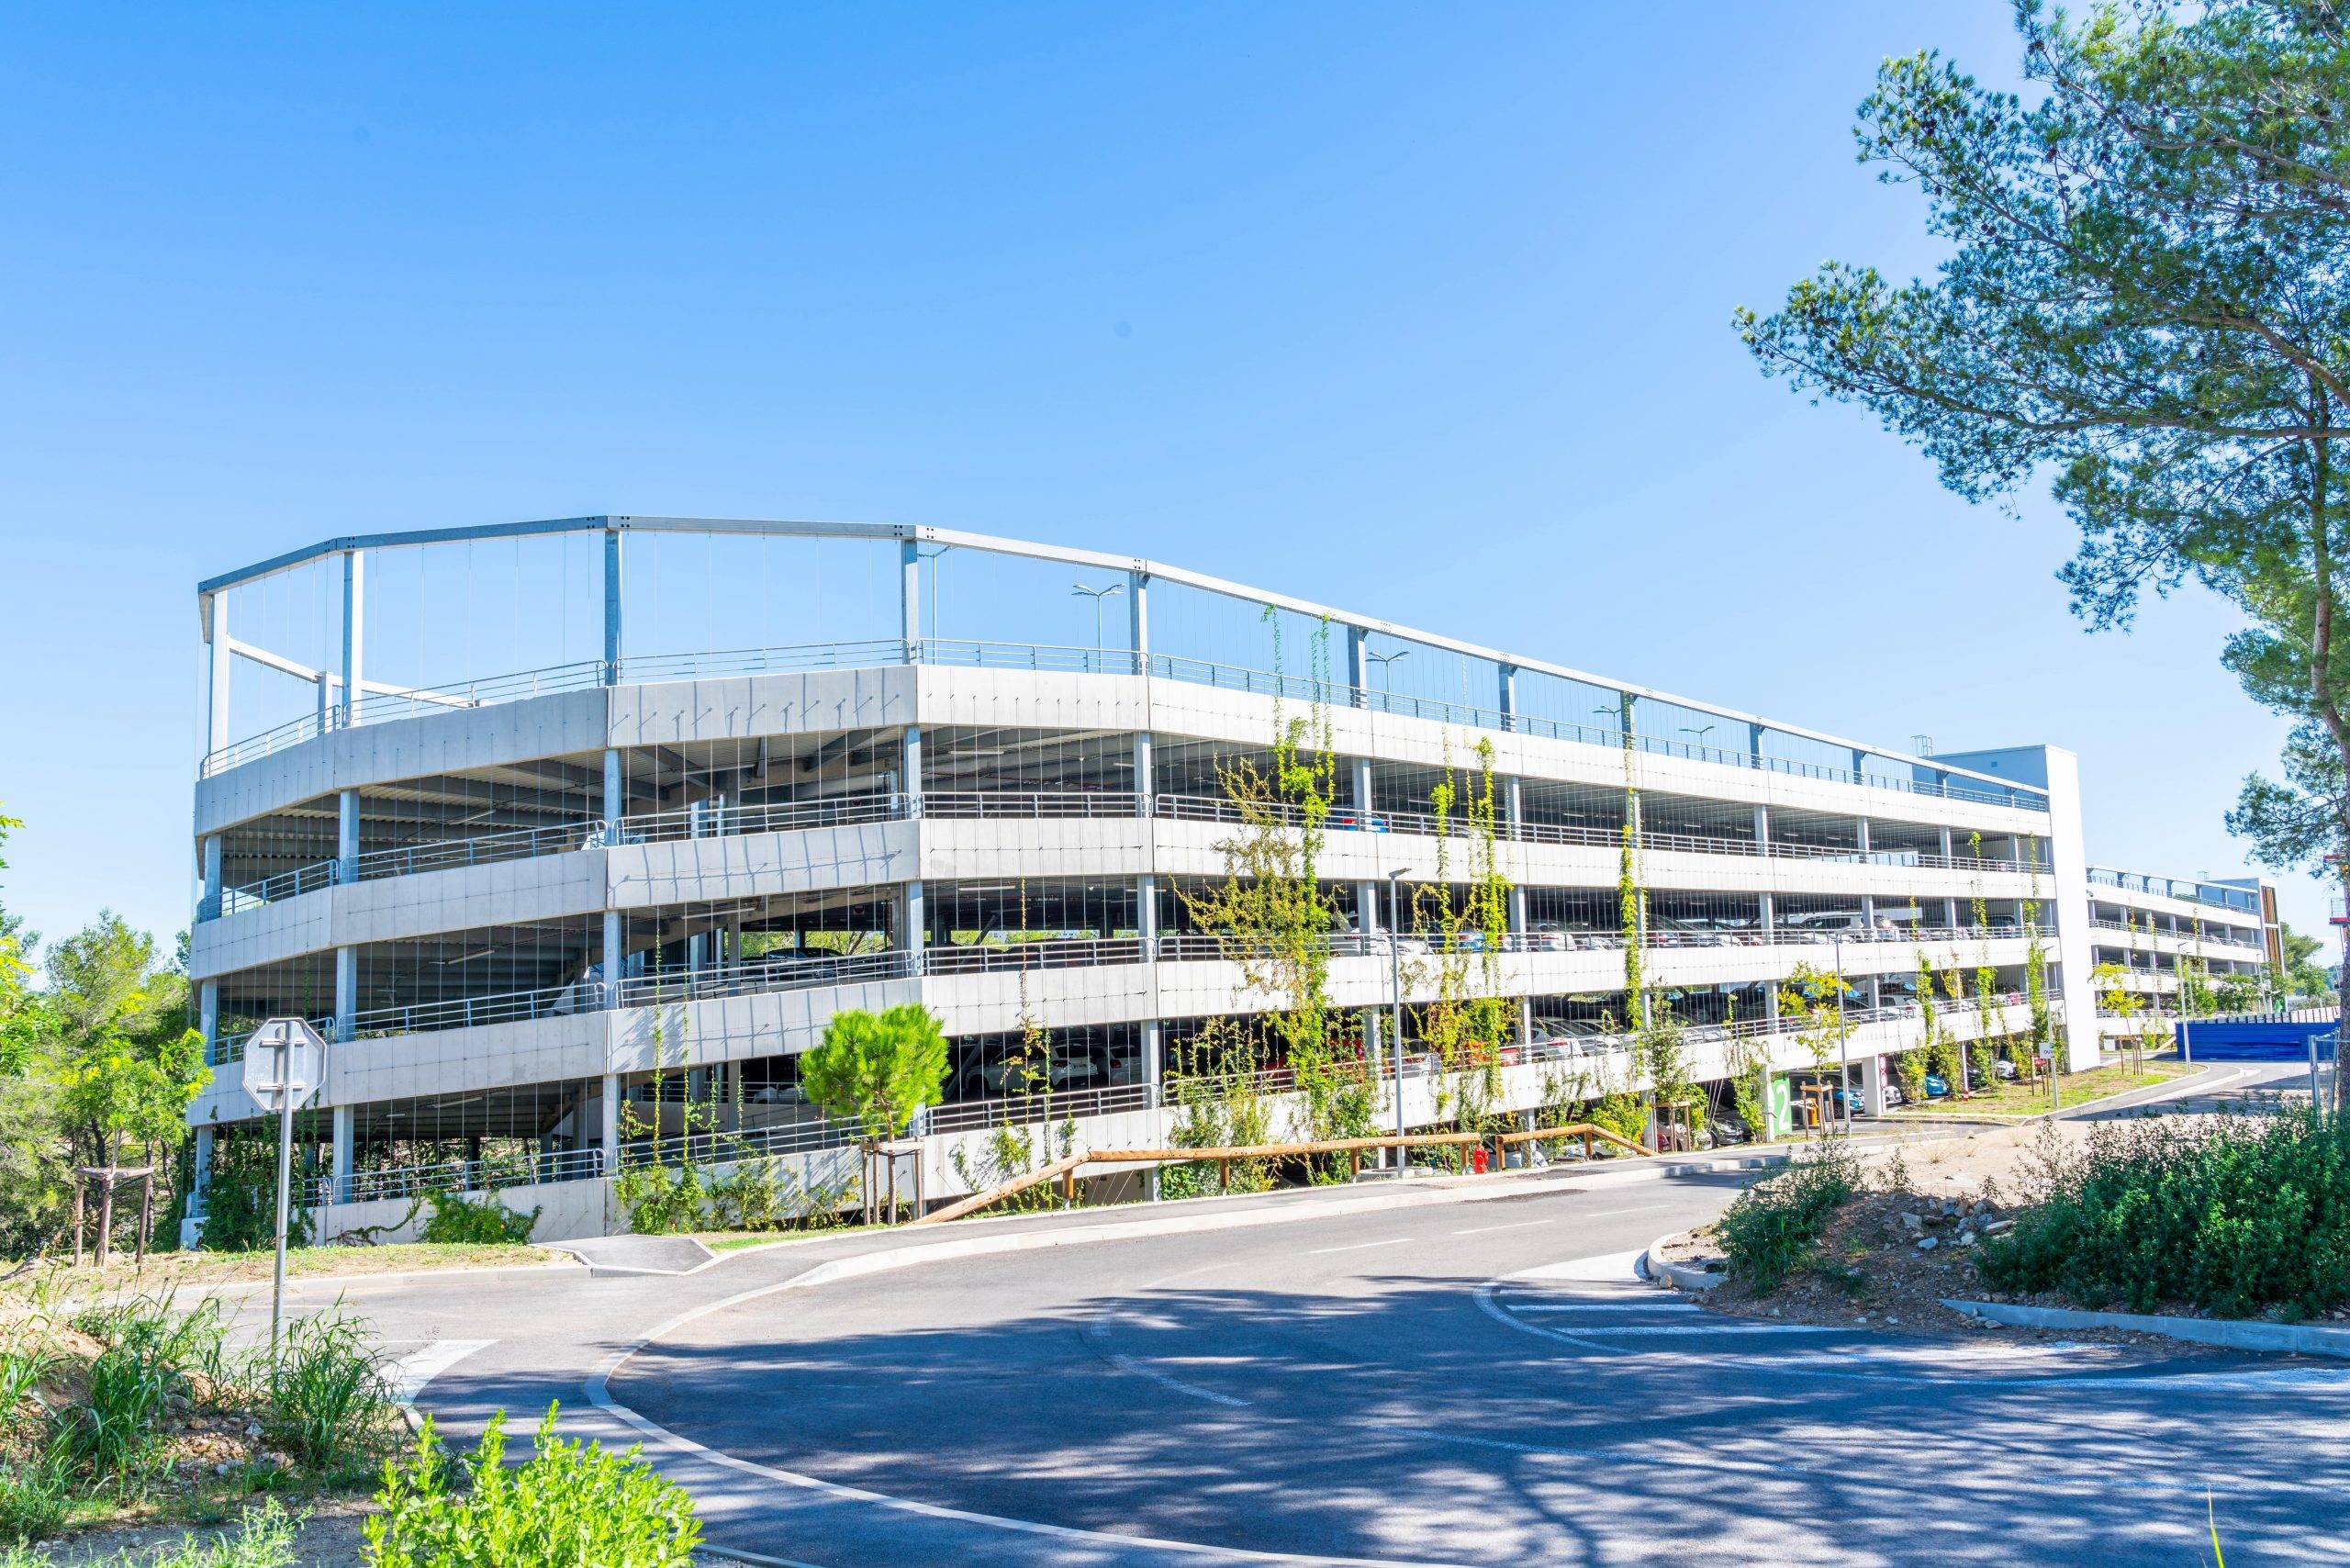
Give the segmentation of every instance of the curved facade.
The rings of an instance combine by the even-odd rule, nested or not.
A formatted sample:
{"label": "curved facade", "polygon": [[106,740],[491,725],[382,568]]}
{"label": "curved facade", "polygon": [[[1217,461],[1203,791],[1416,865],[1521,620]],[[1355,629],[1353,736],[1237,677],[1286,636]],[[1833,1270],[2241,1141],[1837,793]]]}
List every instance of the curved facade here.
{"label": "curved facade", "polygon": [[[957,1148],[983,1127],[1043,1114],[1007,1081],[1023,1031],[1050,1039],[1050,1115],[1077,1118],[1081,1142],[1160,1136],[1166,1073],[1205,1022],[1266,1009],[1186,898],[1225,877],[1237,812],[1222,781],[1301,713],[1326,729],[1338,798],[1319,865],[1351,927],[1334,937],[1331,990],[1376,1061],[1390,999],[1389,908],[1461,895],[1471,857],[1431,796],[1489,747],[1510,932],[1489,972],[1517,1011],[1504,1109],[1555,1099],[1560,1063],[1616,1086],[1631,1070],[1606,1022],[1627,1016],[1617,862],[1628,830],[1639,847],[1647,973],[1690,1025],[1698,1079],[1723,1077],[1730,1036],[1763,1040],[1784,1070],[1810,1064],[1775,1009],[1774,983],[1799,963],[1843,970],[1859,1081],[1879,1094],[1883,1053],[1914,1043],[1917,967],[1997,971],[2002,992],[2020,992],[2035,927],[2075,1050],[2095,1051],[2086,976],[2090,904],[2072,758],[2053,749],[1919,758],[1142,560],[912,527],[594,518],[334,540],[201,585],[210,694],[194,825],[202,884],[190,955],[217,1081],[194,1107],[201,1159],[253,1111],[236,1082],[241,1036],[265,1015],[302,1014],[335,1041],[327,1090],[301,1132],[328,1230],[394,1217],[420,1185],[529,1183],[561,1234],[604,1226],[603,1179],[618,1161],[700,1136],[819,1160],[841,1142],[799,1095],[795,1059],[838,1008],[924,1002],[955,1042],[948,1099],[921,1124],[926,1193],[957,1190]],[[1402,1086],[1406,1119],[1435,1120],[1440,1089],[1411,1057]],[[1412,964],[1404,1011],[1435,983]]]}

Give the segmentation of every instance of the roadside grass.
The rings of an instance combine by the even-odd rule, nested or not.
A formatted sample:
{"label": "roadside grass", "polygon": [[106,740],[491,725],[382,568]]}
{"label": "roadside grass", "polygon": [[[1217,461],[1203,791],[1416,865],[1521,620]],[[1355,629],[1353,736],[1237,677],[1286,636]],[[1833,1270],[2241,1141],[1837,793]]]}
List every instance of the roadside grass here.
{"label": "roadside grass", "polygon": [[[2057,1108],[2073,1109],[2098,1100],[2163,1082],[2198,1070],[2195,1064],[2149,1060],[2139,1072],[2119,1064],[2059,1076]],[[1894,1116],[2031,1115],[2050,1110],[2050,1098],[2045,1085],[2026,1086],[2013,1082],[2005,1082],[1975,1092],[1964,1101],[1950,1096],[1899,1107]]]}
{"label": "roadside grass", "polygon": [[[295,1320],[277,1352],[230,1349],[219,1302],[207,1297],[190,1306],[166,1293],[104,1296],[96,1305],[76,1304],[53,1282],[0,1319],[0,1548],[90,1528],[153,1522],[215,1523],[238,1517],[257,1497],[322,1496],[361,1489],[406,1429],[375,1350],[357,1321],[339,1312]],[[249,1552],[223,1562],[260,1562]]]}
{"label": "roadside grass", "polygon": [[[90,1264],[73,1270],[55,1260],[0,1283],[0,1306],[32,1302],[62,1281],[76,1294],[88,1297],[110,1292],[162,1293],[188,1287],[268,1282],[273,1271],[273,1254],[265,1250],[251,1252],[151,1252],[142,1266],[119,1256],[102,1271]],[[288,1278],[345,1277],[409,1271],[564,1262],[567,1260],[551,1249],[532,1245],[406,1243],[370,1247],[313,1247],[288,1249]],[[0,1260],[0,1274],[16,1266]]]}

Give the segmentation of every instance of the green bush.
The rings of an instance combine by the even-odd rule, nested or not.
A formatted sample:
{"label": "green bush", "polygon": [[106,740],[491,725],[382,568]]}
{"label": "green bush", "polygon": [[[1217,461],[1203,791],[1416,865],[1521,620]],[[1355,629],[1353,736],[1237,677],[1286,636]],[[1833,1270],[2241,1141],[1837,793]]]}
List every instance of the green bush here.
{"label": "green bush", "polygon": [[[19,1459],[0,1461],[0,1542],[42,1539],[57,1533],[65,1525],[73,1499],[73,1460],[62,1440],[50,1440]],[[0,1568],[6,1568],[12,1557],[0,1554]]]}
{"label": "green bush", "polygon": [[185,1314],[176,1312],[169,1295],[138,1297],[81,1315],[75,1326],[106,1345],[90,1365],[86,1398],[62,1416],[58,1428],[62,1451],[95,1476],[123,1478],[140,1470],[153,1449],[174,1403],[187,1401],[193,1394],[192,1372],[218,1381],[223,1371],[225,1325],[214,1302]]}
{"label": "green bush", "polygon": [[263,1429],[270,1441],[304,1468],[322,1475],[342,1472],[382,1452],[397,1419],[392,1390],[359,1321],[338,1311],[297,1319],[289,1323],[270,1372]]}
{"label": "green bush", "polygon": [[[429,1418],[419,1436],[414,1461],[405,1469],[388,1461],[376,1502],[382,1511],[365,1522],[370,1568],[685,1568],[700,1533],[688,1494],[653,1471],[635,1447],[617,1455],[594,1443],[565,1442],[555,1434],[557,1406],[551,1405],[533,1440],[533,1458],[519,1467],[503,1463],[504,1413],[493,1417],[471,1462],[452,1468]],[[459,1491],[457,1468],[470,1487]]]}
{"label": "green bush", "polygon": [[2177,1303],[2228,1317],[2272,1312],[2288,1316],[2313,1316],[2350,1303],[2350,1124],[2304,1113],[2232,1120],[2195,1132],[2156,1119],[2095,1132],[2084,1151],[2054,1168],[2047,1199],[2020,1215],[2013,1229],[1984,1244],[1978,1271],[1994,1288],[2022,1293],[2054,1292],[2089,1309],[2118,1306],[2140,1313]]}
{"label": "green bush", "polygon": [[[216,1139],[213,1159],[205,1193],[206,1205],[198,1234],[199,1246],[210,1251],[249,1251],[274,1246],[276,1189],[276,1150],[274,1137],[220,1136]],[[308,1246],[312,1239],[311,1215],[297,1200],[288,1206],[288,1246]]]}
{"label": "green bush", "polygon": [[1850,1153],[1832,1146],[1810,1155],[1774,1178],[1748,1189],[1730,1206],[1718,1226],[1731,1275],[1760,1295],[1774,1290],[1806,1261],[1832,1212],[1858,1190],[1858,1170]]}
{"label": "green bush", "polygon": [[435,1192],[426,1194],[434,1211],[422,1226],[420,1239],[427,1243],[490,1245],[528,1243],[543,1208],[535,1206],[527,1215],[509,1208],[493,1196],[471,1201],[454,1193]]}

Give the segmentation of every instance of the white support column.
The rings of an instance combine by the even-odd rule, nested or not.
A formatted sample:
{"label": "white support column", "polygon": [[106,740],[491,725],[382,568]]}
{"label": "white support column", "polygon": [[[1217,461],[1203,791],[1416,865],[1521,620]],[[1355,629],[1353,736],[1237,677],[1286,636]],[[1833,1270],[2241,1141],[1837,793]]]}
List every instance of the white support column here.
{"label": "white support column", "polygon": [[[917,874],[904,884],[902,929],[900,934],[900,946],[912,956],[916,972],[920,971],[921,958],[926,944],[926,916],[924,886],[918,861],[914,868]],[[919,818],[922,811],[923,779],[923,734],[920,724],[908,724],[903,730],[901,765],[913,813]]]}
{"label": "white support column", "polygon": [[901,633],[904,657],[907,663],[920,662],[921,620],[921,558],[918,542],[912,537],[902,541],[901,554]]}
{"label": "white support column", "polygon": [[1748,747],[1751,765],[1758,768],[1762,766],[1764,726],[1758,722],[1751,722],[1748,726]]}
{"label": "white support column", "polygon": [[335,1041],[346,1045],[355,1037],[354,1019],[357,1009],[357,948],[346,946],[335,949]]}
{"label": "white support column", "polygon": [[1885,1063],[1882,1055],[1869,1054],[1857,1059],[1863,1114],[1880,1117],[1886,1112]]}
{"label": "white support column", "polygon": [[1135,674],[1148,675],[1149,630],[1147,604],[1148,576],[1138,570],[1130,570],[1127,576],[1127,593],[1129,610],[1129,641],[1135,658]]}
{"label": "white support column", "polygon": [[603,665],[602,685],[619,686],[624,649],[624,586],[622,534],[619,529],[608,527],[603,534],[603,619],[601,657]]}
{"label": "white support column", "polygon": [[602,1076],[600,1090],[600,1123],[599,1146],[602,1151],[603,1172],[608,1176],[617,1173],[621,1129],[621,1080],[619,1075],[608,1072]]}
{"label": "white support column", "polygon": [[365,553],[353,548],[343,553],[341,665],[342,696],[341,722],[346,726],[359,722],[359,705],[363,690],[365,607],[364,575]]}
{"label": "white support column", "polygon": [[1505,663],[1499,666],[1497,700],[1503,722],[1501,726],[1505,731],[1515,729],[1516,677],[1518,673],[1516,666]]}
{"label": "white support column", "polygon": [[[1522,780],[1517,775],[1505,776],[1502,803],[1508,838],[1514,843],[1522,842],[1523,811]],[[1529,928],[1526,889],[1514,876],[1509,881],[1508,912],[1509,930],[1522,934]]]}
{"label": "white support column", "polygon": [[207,754],[221,751],[228,745],[233,661],[228,615],[228,593],[224,588],[208,597],[208,670],[207,694]]}
{"label": "white support column", "polygon": [[[1365,936],[1382,928],[1379,917],[1380,887],[1375,879],[1363,879],[1357,883],[1357,930]],[[1371,758],[1356,758],[1352,769],[1352,805],[1366,819],[1371,812],[1372,792]],[[1369,839],[1371,835],[1365,834],[1357,835]]]}
{"label": "white support column", "polygon": [[1347,679],[1351,689],[1350,705],[1358,707],[1368,707],[1368,687],[1367,633],[1363,628],[1351,624],[1347,626]]}
{"label": "white support column", "polygon": [[201,846],[203,889],[198,919],[212,919],[219,917],[223,911],[222,858],[223,847],[221,834],[206,834]]}
{"label": "white support column", "polygon": [[198,1126],[194,1131],[193,1172],[193,1188],[197,1193],[204,1192],[208,1186],[214,1153],[215,1132],[211,1125]]}
{"label": "white support column", "polygon": [[1862,748],[1854,747],[1851,753],[1852,779],[1857,783],[1865,777],[1864,769],[1865,751]]}
{"label": "white support column", "polygon": [[1870,853],[1872,849],[1870,822],[1866,817],[1855,818],[1856,843],[1859,852],[1864,856]]}
{"label": "white support column", "polygon": [[361,851],[361,798],[358,789],[344,789],[338,793],[338,839],[336,881],[346,885],[357,881],[358,861]]}
{"label": "white support column", "polygon": [[218,1035],[218,982],[217,979],[207,979],[199,982],[197,987],[199,1027],[205,1045],[205,1059],[208,1062],[213,1060]]}
{"label": "white support column", "polygon": [[340,1204],[352,1201],[352,1181],[354,1166],[354,1107],[341,1103],[331,1108],[331,1200]]}

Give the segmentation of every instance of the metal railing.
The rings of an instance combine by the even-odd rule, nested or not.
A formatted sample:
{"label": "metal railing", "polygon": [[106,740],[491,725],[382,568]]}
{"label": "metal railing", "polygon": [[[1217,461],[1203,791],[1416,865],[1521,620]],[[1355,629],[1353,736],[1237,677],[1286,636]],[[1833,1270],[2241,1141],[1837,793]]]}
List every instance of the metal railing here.
{"label": "metal railing", "polygon": [[2092,885],[2111,887],[2228,909],[2245,913],[2258,913],[2258,897],[2253,890],[2225,888],[2210,884],[2094,867],[2087,869],[2087,879]]}
{"label": "metal railing", "polygon": [[2257,934],[2236,927],[2212,926],[2199,934],[2184,931],[2153,929],[2126,922],[2092,918],[2089,924],[2093,929],[2128,933],[2135,935],[2192,944],[2197,942],[2258,950],[2265,945]]}
{"label": "metal railing", "polygon": [[[1168,933],[1149,942],[1137,935],[1091,936],[942,946],[846,955],[789,953],[724,966],[628,977],[612,987],[593,977],[546,988],[376,1007],[353,1014],[352,1039],[371,1039],[642,1007],[911,978],[1001,973],[1160,962],[1225,961],[1232,958],[1242,939],[1203,933]],[[1650,930],[1643,947],[1657,951],[1802,946],[1854,947],[2023,939],[2033,928],[1993,926],[1892,929]],[[1501,951],[1529,954],[1622,950],[1623,936],[1605,930],[1507,933]],[[1332,958],[1386,956],[1384,935],[1339,933],[1329,937],[1326,950]],[[207,1059],[216,1064],[239,1060],[249,1031],[218,1040]],[[1399,946],[1415,957],[1438,950],[1445,939],[1416,933],[1400,937]],[[1462,932],[1453,952],[1479,953],[1486,940],[1481,932]],[[313,1021],[323,1036],[334,1036],[333,1019]]]}
{"label": "metal railing", "polygon": [[[631,657],[612,668],[600,660],[582,661],[401,693],[371,694],[352,707],[329,706],[206,755],[198,776],[208,777],[349,724],[454,707],[471,707],[607,683],[624,684],[789,670],[917,665],[1044,672],[1136,675],[1550,738],[1627,750],[1624,733],[1475,705],[1411,696],[1160,653],[951,639],[877,640]],[[1970,785],[1797,761],[1756,751],[1731,750],[1636,734],[1628,747],[1640,753],[2033,812],[2047,811],[2046,796],[1984,781]]]}
{"label": "metal railing", "polygon": [[921,816],[928,819],[962,820],[1104,818],[1135,819],[1139,810],[1139,799],[1134,791],[1052,790],[1046,791],[925,791],[919,801]]}
{"label": "metal railing", "polygon": [[513,1154],[412,1167],[399,1167],[357,1171],[340,1179],[329,1174],[309,1179],[306,1202],[310,1204],[352,1204],[380,1200],[412,1200],[431,1193],[476,1193],[594,1178],[603,1173],[602,1149],[588,1148],[544,1154]]}
{"label": "metal railing", "polygon": [[[1875,850],[1841,846],[1646,831],[1638,835],[1639,846],[1651,851],[1714,856],[1731,855],[1909,868],[1923,868],[2020,873],[2024,865],[2012,859],[1955,856],[1906,848]],[[1429,812],[1335,806],[1325,814],[1325,833],[1404,834],[1468,838],[1474,829],[1461,817],[1439,818]],[[1162,792],[1153,797],[1154,813],[1168,820],[1240,823],[1254,816],[1294,826],[1304,823],[1304,809],[1281,801],[1243,807],[1225,797]],[[1589,827],[1522,821],[1497,823],[1496,836],[1511,841],[1615,850],[1622,846],[1621,827]]]}

